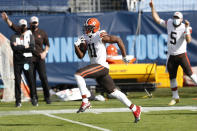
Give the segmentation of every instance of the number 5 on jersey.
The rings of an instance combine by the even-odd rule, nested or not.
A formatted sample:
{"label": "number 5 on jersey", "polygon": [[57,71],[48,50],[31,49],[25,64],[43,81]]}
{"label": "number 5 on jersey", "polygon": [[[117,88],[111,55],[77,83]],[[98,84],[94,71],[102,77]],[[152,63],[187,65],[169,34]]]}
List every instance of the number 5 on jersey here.
{"label": "number 5 on jersey", "polygon": [[170,34],[171,38],[170,43],[175,45],[176,44],[176,40],[177,32],[171,32],[171,36]]}

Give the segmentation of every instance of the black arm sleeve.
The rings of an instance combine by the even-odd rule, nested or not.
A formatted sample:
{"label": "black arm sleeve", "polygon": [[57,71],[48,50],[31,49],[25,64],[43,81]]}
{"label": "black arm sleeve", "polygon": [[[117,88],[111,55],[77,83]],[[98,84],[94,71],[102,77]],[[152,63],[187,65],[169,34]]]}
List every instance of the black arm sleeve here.
{"label": "black arm sleeve", "polygon": [[10,26],[11,29],[15,32],[21,33],[19,32],[21,32],[20,27],[21,26],[18,26],[13,23],[12,22],[12,26]]}

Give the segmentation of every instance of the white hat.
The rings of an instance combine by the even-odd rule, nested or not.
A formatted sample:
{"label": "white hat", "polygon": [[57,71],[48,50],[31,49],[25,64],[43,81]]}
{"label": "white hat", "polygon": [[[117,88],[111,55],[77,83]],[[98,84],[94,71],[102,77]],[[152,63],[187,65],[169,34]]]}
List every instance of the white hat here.
{"label": "white hat", "polygon": [[30,19],[30,23],[37,22],[38,24],[39,20],[38,17],[34,16],[33,15]]}
{"label": "white hat", "polygon": [[19,26],[25,25],[27,28],[27,21],[24,19],[20,19],[19,22]]}
{"label": "white hat", "polygon": [[183,18],[183,16],[181,12],[175,12],[173,16],[176,16],[181,19]]}

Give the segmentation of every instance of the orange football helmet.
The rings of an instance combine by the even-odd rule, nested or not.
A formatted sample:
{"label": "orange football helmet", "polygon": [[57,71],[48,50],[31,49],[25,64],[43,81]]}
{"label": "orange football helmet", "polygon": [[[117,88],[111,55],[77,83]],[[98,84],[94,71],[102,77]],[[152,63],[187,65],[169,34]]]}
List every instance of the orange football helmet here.
{"label": "orange football helmet", "polygon": [[112,44],[111,43],[108,47],[107,45],[106,52],[107,50],[107,55],[110,56],[117,56],[118,54],[118,52],[116,46]]}
{"label": "orange football helmet", "polygon": [[85,23],[84,25],[84,29],[86,34],[90,34],[95,33],[100,30],[100,23],[98,19],[94,18],[88,18]]}

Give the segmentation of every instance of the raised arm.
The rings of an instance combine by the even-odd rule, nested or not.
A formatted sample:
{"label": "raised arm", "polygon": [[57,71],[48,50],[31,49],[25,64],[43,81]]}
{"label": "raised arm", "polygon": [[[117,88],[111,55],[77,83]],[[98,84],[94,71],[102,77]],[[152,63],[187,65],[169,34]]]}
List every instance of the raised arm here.
{"label": "raised arm", "polygon": [[154,7],[153,0],[151,0],[151,2],[149,4],[151,8],[152,14],[152,16],[154,20],[157,24],[160,24],[161,19],[160,18]]}
{"label": "raised arm", "polygon": [[11,27],[13,23],[12,22],[9,18],[7,14],[4,12],[2,14],[1,12],[2,19],[7,23],[9,27]]}
{"label": "raised arm", "polygon": [[185,36],[187,43],[190,43],[192,39],[191,34],[191,29],[190,24],[188,20],[185,20]]}
{"label": "raised arm", "polygon": [[9,19],[8,15],[4,12],[2,13],[1,14],[2,19],[6,22],[11,29],[16,32],[20,32],[21,31],[19,26],[17,26]]}

